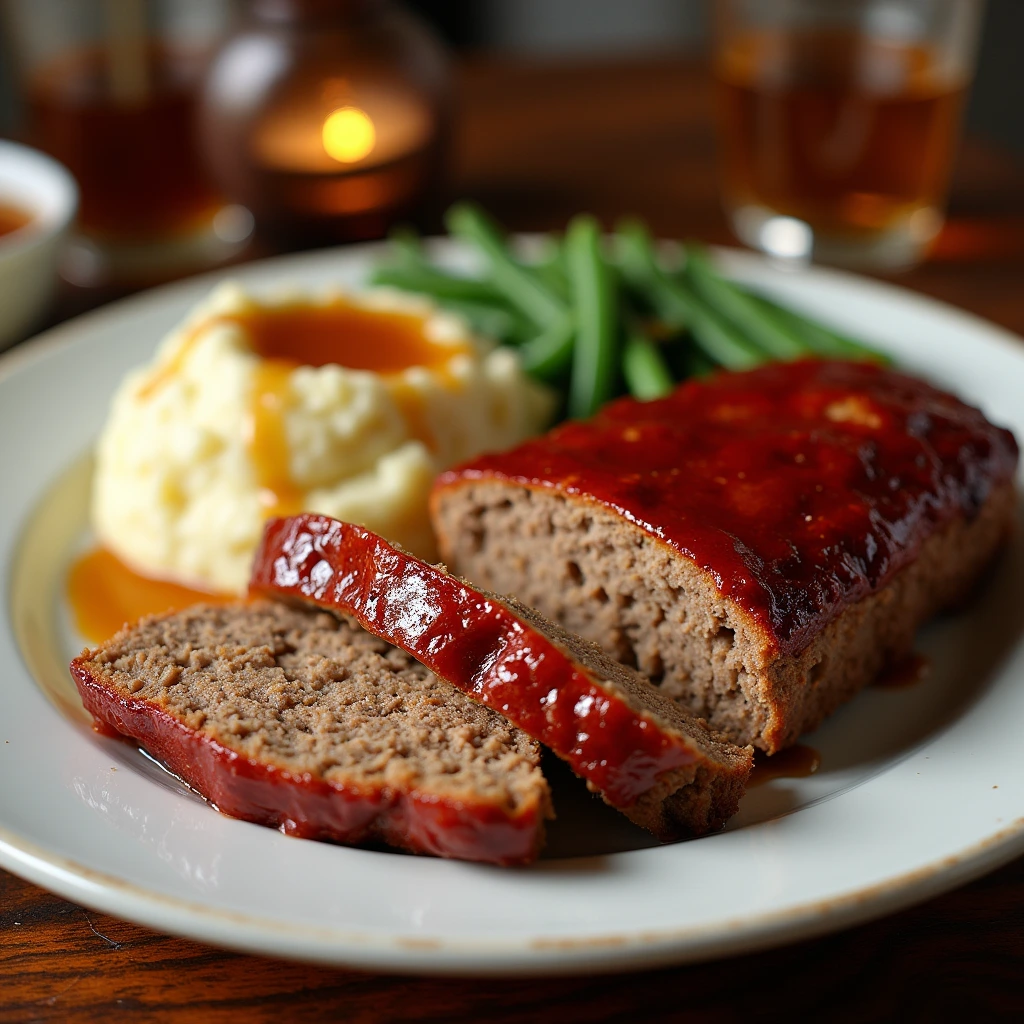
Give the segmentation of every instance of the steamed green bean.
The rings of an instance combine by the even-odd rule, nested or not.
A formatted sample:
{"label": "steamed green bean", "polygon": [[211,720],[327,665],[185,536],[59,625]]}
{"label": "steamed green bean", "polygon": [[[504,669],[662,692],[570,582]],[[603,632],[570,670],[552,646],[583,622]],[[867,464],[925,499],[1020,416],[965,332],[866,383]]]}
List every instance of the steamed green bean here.
{"label": "steamed green bean", "polygon": [[460,202],[448,210],[446,222],[452,234],[472,244],[482,252],[488,264],[491,282],[498,292],[543,330],[566,314],[566,305],[551,288],[529,269],[521,265],[511,256],[499,231],[490,219],[475,205]]}
{"label": "steamed green bean", "polygon": [[649,400],[663,397],[671,393],[676,384],[670,368],[656,343],[638,331],[633,330],[627,333],[622,354],[622,369],[625,382],[631,395],[641,400]]}
{"label": "steamed green bean", "polygon": [[600,227],[594,218],[580,215],[573,219],[567,228],[565,241],[566,263],[576,323],[576,333],[568,398],[568,415],[575,418],[587,418],[613,396],[617,366],[617,309],[613,276],[602,255]]}
{"label": "steamed green bean", "polygon": [[695,291],[721,319],[732,324],[767,355],[782,360],[791,360],[811,354],[811,349],[796,332],[774,316],[773,312],[757,305],[749,294],[739,286],[721,276],[714,268],[704,252],[696,245],[688,245],[685,272]]}
{"label": "steamed green bean", "polygon": [[482,271],[476,275],[450,272],[433,264],[419,236],[410,229],[392,233],[392,261],[373,272],[371,281],[430,296],[442,307],[463,315],[476,333],[516,346],[524,370],[561,390],[568,416],[587,417],[616,394],[628,393],[644,401],[666,395],[681,381],[723,369],[745,370],[771,360],[810,357],[888,360],[883,354],[724,276],[699,244],[679,249],[687,257],[681,269],[670,268],[661,259],[646,225],[636,219],[623,221],[609,240],[603,237],[596,219],[585,214],[573,218],[563,236],[550,235],[530,259],[513,252],[501,228],[474,203],[456,203],[445,218],[451,233],[469,246],[481,261]]}

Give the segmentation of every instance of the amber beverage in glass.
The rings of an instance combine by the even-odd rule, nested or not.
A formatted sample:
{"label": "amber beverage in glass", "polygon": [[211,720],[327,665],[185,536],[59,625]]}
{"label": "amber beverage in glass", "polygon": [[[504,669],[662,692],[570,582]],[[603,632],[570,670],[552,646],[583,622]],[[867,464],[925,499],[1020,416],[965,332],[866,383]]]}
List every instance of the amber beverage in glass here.
{"label": "amber beverage in glass", "polygon": [[82,197],[79,215],[80,226],[98,239],[114,241],[143,241],[161,236],[187,235],[214,215],[221,201],[201,166],[193,141],[199,57],[158,44],[147,44],[145,51],[145,82],[136,98],[120,98],[110,89],[111,71],[108,53],[101,47],[87,47],[63,55],[39,67],[28,77],[26,96],[33,141],[66,165],[79,181]]}
{"label": "amber beverage in glass", "polygon": [[8,0],[8,18],[16,40],[26,139],[64,163],[78,181],[81,198],[77,232],[67,251],[63,269],[70,282],[86,287],[139,286],[207,267],[233,255],[247,227],[236,223],[203,164],[197,142],[196,115],[199,83],[209,53],[230,22],[228,0],[77,0],[74,4],[53,0]]}
{"label": "amber beverage in glass", "polygon": [[980,4],[967,0],[719,0],[715,66],[723,200],[734,228],[743,241],[774,255],[881,269],[905,267],[921,260],[941,228],[960,116],[969,82]]}

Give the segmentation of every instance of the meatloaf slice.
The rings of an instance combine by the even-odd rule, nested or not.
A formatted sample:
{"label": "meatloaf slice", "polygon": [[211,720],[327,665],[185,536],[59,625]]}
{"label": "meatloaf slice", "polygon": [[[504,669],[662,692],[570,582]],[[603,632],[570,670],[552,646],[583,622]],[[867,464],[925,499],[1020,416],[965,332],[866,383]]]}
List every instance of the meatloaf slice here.
{"label": "meatloaf slice", "polygon": [[725,742],[630,669],[611,660],[600,648],[566,632],[514,600],[483,592],[393,546],[368,530],[321,516],[305,515],[269,521],[254,563],[251,591],[294,599],[352,615],[364,627],[401,647],[446,679],[547,745],[597,792],[636,823],[664,839],[705,832],[721,825],[735,810],[751,768],[752,751]]}
{"label": "meatloaf slice", "polygon": [[377,840],[412,851],[505,864],[530,862],[542,846],[544,818],[550,816],[549,790],[539,767],[539,745],[496,713],[480,706],[410,657],[352,623],[324,613],[266,601],[219,606],[199,605],[181,612],[144,619],[72,661],[71,670],[84,704],[99,725],[135,740],[224,812],[296,835],[352,843]]}
{"label": "meatloaf slice", "polygon": [[885,665],[909,653],[917,626],[968,592],[1012,526],[1017,448],[1011,433],[991,425],[980,412],[920,381],[873,365],[803,361],[688,384],[663,401],[619,401],[587,423],[571,423],[507,453],[484,457],[441,476],[432,494],[432,515],[443,557],[456,571],[490,589],[513,593],[574,632],[601,644],[614,658],[635,666],[669,695],[737,743],[751,743],[771,753],[792,743],[875,677]]}

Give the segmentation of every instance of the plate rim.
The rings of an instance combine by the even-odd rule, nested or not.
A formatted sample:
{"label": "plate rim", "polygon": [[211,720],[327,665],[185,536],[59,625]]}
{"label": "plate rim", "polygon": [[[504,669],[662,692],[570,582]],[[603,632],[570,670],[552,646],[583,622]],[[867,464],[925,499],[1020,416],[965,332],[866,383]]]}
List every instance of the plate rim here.
{"label": "plate rim", "polygon": [[[0,867],[70,900],[157,931],[253,955],[275,956],[290,960],[394,974],[482,977],[570,976],[588,973],[596,968],[622,973],[736,956],[823,936],[917,905],[992,872],[1024,853],[1024,819],[1023,815],[990,836],[954,854],[902,874],[826,900],[814,900],[752,917],[720,919],[712,929],[695,926],[631,935],[612,934],[545,941],[462,944],[432,937],[383,939],[364,932],[293,925],[249,913],[220,910],[189,901],[164,896],[41,849],[0,826]],[[560,958],[547,963],[536,957],[541,950],[559,951]],[[211,925],[210,931],[199,935],[187,925],[198,921]]]}

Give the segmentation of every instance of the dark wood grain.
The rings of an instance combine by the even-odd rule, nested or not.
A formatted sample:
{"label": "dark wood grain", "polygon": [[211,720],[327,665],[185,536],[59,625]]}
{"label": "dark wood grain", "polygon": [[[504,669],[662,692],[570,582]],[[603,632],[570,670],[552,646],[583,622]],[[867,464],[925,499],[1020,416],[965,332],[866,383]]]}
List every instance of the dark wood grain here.
{"label": "dark wood grain", "polygon": [[[1023,859],[969,886],[903,913],[829,937],[736,959],[642,974],[524,981],[396,978],[268,960],[224,952],[90,912],[0,871],[0,1023],[30,1021],[431,1021],[600,1020],[882,1020],[1013,1019],[1024,1015],[1024,864]],[[663,235],[730,241],[717,201],[708,81],[699,65],[647,61],[631,64],[548,67],[481,65],[465,68],[462,127],[457,143],[453,191],[485,200],[510,226],[527,230],[559,227],[578,209],[591,209],[609,224],[622,213],[640,213]],[[933,261],[899,279],[899,283],[949,301],[1024,334],[1024,178],[1018,165],[980,140],[969,140],[962,149],[952,205],[953,221]]]}
{"label": "dark wood grain", "polygon": [[353,1022],[481,1020],[494,1024],[522,1020],[571,1022],[647,1020],[724,1021],[762,1019],[859,1021],[891,1019],[915,1021],[1012,1019],[1024,1010],[1021,988],[1024,963],[1024,860],[977,882],[912,910],[820,940],[738,958],[656,972],[541,980],[449,979],[387,977],[263,959],[214,950],[188,940],[166,937],[67,902],[0,873],[0,1022],[121,1020],[206,1021],[344,1020]]}

